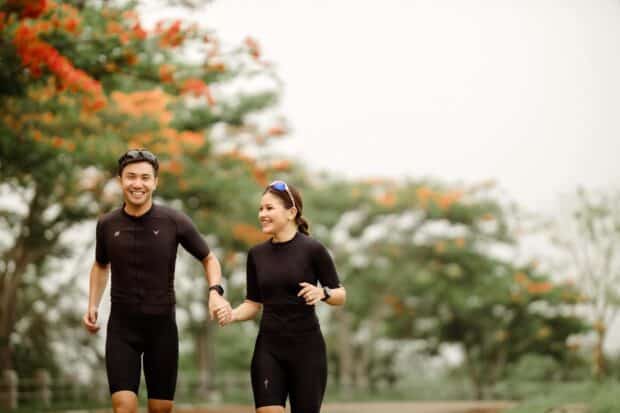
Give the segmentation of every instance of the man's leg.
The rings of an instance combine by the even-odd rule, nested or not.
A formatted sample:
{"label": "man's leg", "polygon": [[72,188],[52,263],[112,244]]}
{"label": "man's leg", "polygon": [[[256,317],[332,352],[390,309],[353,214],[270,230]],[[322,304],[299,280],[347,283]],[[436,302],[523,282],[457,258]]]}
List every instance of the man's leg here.
{"label": "man's leg", "polygon": [[138,401],[137,397],[135,393],[131,391],[118,391],[112,394],[112,401],[113,409],[114,413],[138,413]]}
{"label": "man's leg", "polygon": [[150,332],[143,356],[144,368],[144,373],[148,396],[148,407],[149,413],[167,413],[172,411],[177,378],[178,362],[178,331],[173,313],[169,315],[153,317],[149,322]]}

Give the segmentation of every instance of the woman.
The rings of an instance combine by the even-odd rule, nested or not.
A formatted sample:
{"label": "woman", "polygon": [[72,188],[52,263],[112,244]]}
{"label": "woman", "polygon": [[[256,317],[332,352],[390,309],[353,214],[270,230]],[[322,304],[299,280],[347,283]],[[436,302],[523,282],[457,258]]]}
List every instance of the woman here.
{"label": "woman", "polygon": [[318,413],[320,409],[326,385],[327,375],[326,348],[314,308],[321,300],[331,305],[343,305],[346,298],[346,291],[341,285],[332,259],[324,246],[309,236],[307,221],[302,216],[303,202],[298,191],[282,181],[275,181],[263,191],[258,217],[263,231],[271,236],[269,240],[250,248],[247,259],[247,299],[229,314],[224,311],[218,312],[218,320],[222,324],[253,319],[264,308],[251,366],[251,379],[257,413],[283,413],[287,397],[290,397],[291,413]]}

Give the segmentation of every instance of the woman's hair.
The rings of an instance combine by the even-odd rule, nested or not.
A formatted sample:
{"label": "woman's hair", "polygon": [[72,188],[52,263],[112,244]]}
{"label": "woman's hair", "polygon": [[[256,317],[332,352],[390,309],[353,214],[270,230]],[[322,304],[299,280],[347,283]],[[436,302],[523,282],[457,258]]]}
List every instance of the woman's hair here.
{"label": "woman's hair", "polygon": [[[308,221],[303,216],[303,202],[299,191],[291,185],[287,184],[288,190],[290,191],[276,189],[276,188],[270,185],[264,190],[263,195],[268,192],[281,199],[286,209],[291,209],[294,205],[297,209],[297,213],[295,217],[295,221],[298,231],[306,235],[310,235]],[[294,202],[291,200],[292,195]]]}

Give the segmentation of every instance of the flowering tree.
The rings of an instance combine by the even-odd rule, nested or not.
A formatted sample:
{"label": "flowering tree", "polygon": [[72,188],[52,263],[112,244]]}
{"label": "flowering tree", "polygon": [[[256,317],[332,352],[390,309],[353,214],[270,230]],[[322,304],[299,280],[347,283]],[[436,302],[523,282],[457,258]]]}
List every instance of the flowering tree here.
{"label": "flowering tree", "polygon": [[[72,314],[70,321],[77,324],[76,310],[68,293],[75,284],[71,277],[55,284],[65,287],[62,293],[41,290],[44,279],[58,277],[56,259],[72,255],[65,236],[76,225],[116,206],[121,201],[113,183],[117,157],[130,147],[147,147],[161,158],[159,197],[186,210],[204,233],[212,234],[222,246],[241,247],[247,235],[243,226],[253,205],[243,193],[254,193],[272,169],[283,165],[246,155],[246,148],[253,147],[255,153],[265,153],[268,142],[285,134],[286,126],[280,121],[261,129],[251,117],[276,103],[279,91],[277,78],[262,60],[257,43],[251,39],[230,51],[222,51],[216,36],[203,28],[177,21],[161,21],[152,30],[144,28],[132,6],[113,7],[104,2],[56,2],[49,0],[8,0],[0,2],[0,190],[8,203],[2,205],[0,255],[0,370],[15,367],[16,357],[46,343],[46,311],[32,311],[33,304],[54,301],[54,310]],[[239,84],[258,76],[268,80],[268,88],[227,91],[226,84]],[[197,50],[201,51],[199,58],[189,54]],[[39,334],[27,334],[37,327]]]}
{"label": "flowering tree", "polygon": [[[366,387],[372,382],[373,368],[382,369],[386,362],[376,362],[381,356],[378,343],[387,337],[396,340],[423,340],[427,354],[437,354],[444,343],[458,344],[463,353],[465,370],[469,377],[476,397],[482,398],[493,384],[503,377],[507,368],[528,353],[544,354],[562,361],[571,353],[566,341],[569,336],[584,330],[585,325],[568,310],[581,297],[571,285],[553,284],[548,276],[529,266],[519,266],[500,252],[514,247],[504,209],[484,187],[454,190],[438,183],[378,181],[345,185],[334,183],[328,188],[322,187],[312,201],[328,225],[323,234],[335,256],[349,294],[344,311],[333,311],[338,327],[335,331],[336,339],[343,344],[337,356],[341,383]],[[330,204],[340,209],[337,215]]]}

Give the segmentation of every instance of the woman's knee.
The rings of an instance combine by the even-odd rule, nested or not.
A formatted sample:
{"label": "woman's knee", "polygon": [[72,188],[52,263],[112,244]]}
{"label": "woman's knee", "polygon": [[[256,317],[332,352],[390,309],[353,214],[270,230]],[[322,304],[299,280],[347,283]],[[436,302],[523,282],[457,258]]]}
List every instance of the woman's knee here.
{"label": "woman's knee", "polygon": [[284,413],[285,411],[284,407],[277,405],[273,405],[271,406],[266,406],[260,407],[256,409],[256,413]]}
{"label": "woman's knee", "polygon": [[165,400],[149,399],[148,402],[148,413],[171,413],[173,409],[173,401],[169,400]]}

